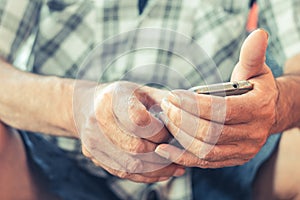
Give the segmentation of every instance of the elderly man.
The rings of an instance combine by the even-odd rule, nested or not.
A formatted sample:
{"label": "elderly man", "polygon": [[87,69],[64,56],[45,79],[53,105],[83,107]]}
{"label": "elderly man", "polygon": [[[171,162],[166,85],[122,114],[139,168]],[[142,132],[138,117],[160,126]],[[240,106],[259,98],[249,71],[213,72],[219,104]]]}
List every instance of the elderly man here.
{"label": "elderly man", "polygon": [[[299,177],[295,171],[299,166],[297,159],[300,137],[294,133],[274,134],[300,125],[299,78],[298,57],[293,57],[300,53],[298,0],[283,1],[267,0],[258,1],[260,8],[260,26],[265,28],[271,35],[262,30],[255,31],[243,42],[246,37],[245,27],[250,2],[232,1],[159,1],[155,0],[143,1],[124,0],[120,1],[40,0],[1,0],[0,5],[0,52],[2,58],[0,64],[0,117],[1,121],[0,138],[0,154],[1,166],[0,177],[0,199],[206,199],[214,199],[283,198],[297,198]],[[238,96],[215,97],[208,95],[199,95],[183,90],[173,90],[157,89],[153,84],[173,89],[186,89],[196,84],[230,80],[249,80],[254,86],[253,90]],[[25,72],[16,69],[23,46],[30,47]],[[275,79],[270,68],[276,74],[287,60],[285,75]],[[277,60],[264,64],[269,38],[269,53]],[[216,64],[204,58],[204,51]],[[95,62],[90,53],[93,48],[95,56]]]}

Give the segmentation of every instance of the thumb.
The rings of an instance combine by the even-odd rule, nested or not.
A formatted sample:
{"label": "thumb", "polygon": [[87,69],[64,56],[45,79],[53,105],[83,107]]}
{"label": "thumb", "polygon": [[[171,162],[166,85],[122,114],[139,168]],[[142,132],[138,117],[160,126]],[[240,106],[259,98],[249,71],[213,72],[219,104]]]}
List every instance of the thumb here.
{"label": "thumb", "polygon": [[259,75],[263,74],[265,71],[265,65],[264,67],[265,59],[265,55],[268,43],[268,33],[261,29],[259,29],[254,31],[247,37],[242,46],[241,49],[239,61],[235,67],[232,74],[231,79],[233,81],[242,80],[246,80]]}

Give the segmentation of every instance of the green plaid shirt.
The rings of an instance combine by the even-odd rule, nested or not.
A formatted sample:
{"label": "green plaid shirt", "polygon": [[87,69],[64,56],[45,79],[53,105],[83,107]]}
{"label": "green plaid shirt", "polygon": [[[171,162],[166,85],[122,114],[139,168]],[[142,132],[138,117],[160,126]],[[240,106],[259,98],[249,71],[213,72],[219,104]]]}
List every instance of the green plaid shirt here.
{"label": "green plaid shirt", "polygon": [[[237,61],[241,44],[247,34],[245,30],[250,1],[246,0],[212,0],[208,1],[200,0],[150,0],[141,16],[138,10],[138,2],[133,0],[9,0],[0,0],[0,55],[12,63],[16,63],[24,53],[20,53],[24,46],[30,46],[26,67],[28,71],[41,74],[75,78],[82,62],[96,45],[114,36],[139,28],[154,28],[171,30],[186,36],[201,46],[208,55],[214,61],[223,80],[228,80],[234,66]],[[269,48],[279,65],[283,66],[286,59],[300,52],[300,0],[259,0],[260,15],[259,20],[259,26],[270,32]],[[149,185],[135,183],[110,176],[82,156],[80,149],[80,142],[72,139],[44,136],[51,142],[56,144],[77,160],[78,164],[95,175],[108,177],[112,189],[123,199],[141,199],[144,194],[151,189],[158,191],[163,199],[191,199],[191,185],[188,172],[184,177],[172,179],[166,182]],[[132,52],[127,56],[120,58],[102,78],[107,82],[119,80],[122,75],[137,66],[144,65],[144,63],[159,63],[165,66],[171,66],[188,80],[191,85],[201,84],[203,76],[207,82],[213,81],[212,71],[214,66],[206,65],[200,77],[193,67],[188,67],[186,62],[167,52],[157,51]],[[133,80],[137,82],[141,79],[150,82],[163,80],[170,88],[186,88],[190,86],[182,82],[170,73],[149,68],[145,74],[139,72]],[[117,54],[117,43],[108,44],[104,42],[102,56],[113,56]],[[173,36],[163,35],[160,41]],[[135,45],[138,41],[134,40],[131,45]]]}

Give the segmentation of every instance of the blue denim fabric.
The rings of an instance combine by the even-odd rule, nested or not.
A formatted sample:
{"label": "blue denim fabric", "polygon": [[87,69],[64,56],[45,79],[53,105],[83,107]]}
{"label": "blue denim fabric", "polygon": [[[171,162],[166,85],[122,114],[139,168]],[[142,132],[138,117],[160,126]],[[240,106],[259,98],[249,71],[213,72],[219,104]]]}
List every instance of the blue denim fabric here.
{"label": "blue denim fabric", "polygon": [[[65,200],[116,200],[118,199],[109,188],[105,179],[93,176],[83,170],[72,160],[67,157],[64,152],[59,149],[45,140],[37,134],[25,132],[21,132],[27,152],[27,156],[30,163],[35,166],[34,168],[39,170],[38,173],[42,175],[41,179],[49,186],[49,191]],[[278,134],[270,137],[266,144],[256,157],[244,165],[240,166],[217,169],[206,169],[194,168],[192,171],[192,181],[193,199],[198,200],[234,200],[251,199],[252,189],[252,183],[259,168],[270,156],[276,147],[281,136]]]}
{"label": "blue denim fabric", "polygon": [[48,186],[49,191],[61,198],[63,200],[116,200],[118,199],[112,191],[108,188],[106,180],[92,175],[81,169],[75,161],[70,159],[65,153],[57,147],[47,141],[38,134],[20,131],[23,140],[25,145],[28,160],[31,166],[34,166],[35,171],[40,175],[40,179]]}
{"label": "blue denim fabric", "polygon": [[258,154],[252,160],[245,164],[241,166],[230,167],[218,169],[204,169],[194,168],[192,174],[193,194],[193,198],[196,200],[237,200],[245,200],[252,199],[252,185],[259,167],[269,158],[276,148],[280,138],[280,134],[277,134],[270,137],[267,142]]}

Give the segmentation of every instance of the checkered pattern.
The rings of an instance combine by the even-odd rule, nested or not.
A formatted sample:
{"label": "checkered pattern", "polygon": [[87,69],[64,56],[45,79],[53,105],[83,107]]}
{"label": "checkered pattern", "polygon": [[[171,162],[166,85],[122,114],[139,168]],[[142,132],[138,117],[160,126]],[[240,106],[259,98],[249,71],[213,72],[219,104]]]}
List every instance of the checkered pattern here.
{"label": "checkered pattern", "polygon": [[[216,66],[219,74],[223,80],[228,80],[231,72],[238,59],[239,49],[243,40],[246,36],[245,28],[250,1],[236,0],[214,0],[208,1],[200,0],[196,1],[182,0],[149,0],[143,13],[139,16],[138,1],[129,0],[7,0],[0,0],[0,55],[13,64],[20,54],[19,50],[26,42],[29,37],[34,37],[34,42],[31,48],[26,70],[39,74],[54,75],[63,77],[78,78],[83,77],[99,81],[99,77],[94,77],[95,73],[88,68],[80,69],[80,77],[76,76],[80,67],[86,57],[97,44],[102,43],[98,48],[103,63],[108,58],[114,58],[124,50],[124,43],[128,44],[129,49],[139,46],[139,42],[144,42],[148,38],[154,37],[153,46],[165,47],[161,49],[144,49],[137,51],[131,51],[108,66],[99,66],[102,76],[100,81],[105,82],[123,79],[145,83],[159,83],[171,88],[185,88],[202,83],[216,81]],[[300,52],[300,25],[299,20],[300,0],[261,0],[257,2],[260,8],[260,15],[259,26],[265,28],[270,34],[270,50],[279,64],[283,66],[285,59]],[[150,185],[134,183],[109,176],[111,188],[123,199],[140,199],[150,190],[157,190],[162,199],[192,199],[189,174],[183,177],[173,179],[167,182]],[[51,142],[56,144],[78,160],[78,164],[87,170],[99,176],[108,176],[105,172],[93,165],[81,155],[79,141],[69,139],[44,136]],[[196,42],[217,65],[204,58],[199,62],[190,62],[173,53],[182,47],[178,39],[178,34],[172,34],[172,30],[188,39],[191,43]],[[149,32],[142,32],[144,37],[127,37],[126,32],[145,28],[150,28],[170,30],[154,36]],[[187,49],[185,58],[192,54],[192,58],[197,57],[197,52]],[[108,39],[121,34],[125,36],[119,40]],[[145,66],[140,70],[134,70],[140,66]],[[205,56],[201,53],[198,57]]]}

